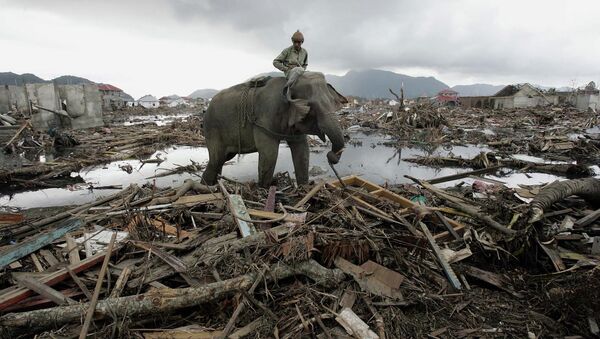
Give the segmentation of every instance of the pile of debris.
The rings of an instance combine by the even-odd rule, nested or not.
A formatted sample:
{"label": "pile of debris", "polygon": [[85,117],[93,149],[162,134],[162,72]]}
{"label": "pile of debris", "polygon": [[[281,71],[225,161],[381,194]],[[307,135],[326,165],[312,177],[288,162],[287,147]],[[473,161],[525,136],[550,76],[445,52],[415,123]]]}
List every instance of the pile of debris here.
{"label": "pile of debris", "polygon": [[[71,177],[71,172],[76,172],[87,166],[109,163],[113,161],[129,159],[137,159],[152,155],[155,151],[170,145],[188,145],[197,146],[204,145],[204,138],[201,132],[201,122],[198,117],[191,116],[165,126],[158,126],[154,124],[149,124],[130,126],[114,126],[83,130],[65,131],[49,131],[50,135],[38,133],[39,138],[47,138],[46,142],[39,143],[50,151],[61,150],[52,162],[35,163],[30,166],[13,168],[0,168],[0,188],[11,190],[19,188],[46,187],[60,187],[64,184],[60,180]],[[9,144],[15,147],[25,148],[25,142],[36,141],[29,133],[27,127],[18,133],[19,145],[14,141]],[[57,184],[52,183],[57,180]]]}
{"label": "pile of debris", "polygon": [[573,335],[598,336],[599,289],[590,287],[600,283],[600,210],[589,211],[600,191],[599,179],[590,178],[567,182],[572,188],[543,187],[531,205],[524,205],[509,188],[486,189],[487,199],[472,200],[473,188],[461,186],[445,191],[424,180],[412,179],[418,184],[385,188],[355,176],[298,189],[289,177],[281,176],[269,190],[221,179],[215,188],[190,180],[177,189],[131,186],[121,192],[77,208],[37,220],[24,220],[19,214],[0,214],[0,270],[0,336],[16,338],[36,336],[40,338],[84,336],[131,338],[230,337],[321,338],[480,337],[484,336],[541,337]]}

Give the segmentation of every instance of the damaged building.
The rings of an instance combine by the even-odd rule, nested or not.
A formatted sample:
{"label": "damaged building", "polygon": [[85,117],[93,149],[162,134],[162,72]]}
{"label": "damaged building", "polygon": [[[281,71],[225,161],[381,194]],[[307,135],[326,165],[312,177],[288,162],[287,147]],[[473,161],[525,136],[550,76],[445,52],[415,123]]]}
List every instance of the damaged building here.
{"label": "damaged building", "polygon": [[122,109],[128,106],[133,106],[135,100],[131,96],[127,94],[121,89],[115,86],[108,84],[99,84],[98,87],[101,93],[102,97],[102,105],[104,111],[113,111],[117,110]]}
{"label": "damaged building", "polygon": [[592,80],[586,87],[572,91],[557,91],[552,89],[547,91],[543,91],[533,85],[526,83],[506,86],[494,95],[490,96],[466,96],[460,98],[460,104],[464,107],[504,109],[538,107],[569,104],[581,111],[585,111],[589,109],[596,110],[600,107],[599,92],[595,84]]}
{"label": "damaged building", "polygon": [[0,87],[0,113],[5,113],[17,111],[30,118],[32,126],[37,129],[60,128],[71,128],[76,129],[103,126],[101,93],[97,84],[58,85],[51,83],[37,83],[20,86],[5,85]]}

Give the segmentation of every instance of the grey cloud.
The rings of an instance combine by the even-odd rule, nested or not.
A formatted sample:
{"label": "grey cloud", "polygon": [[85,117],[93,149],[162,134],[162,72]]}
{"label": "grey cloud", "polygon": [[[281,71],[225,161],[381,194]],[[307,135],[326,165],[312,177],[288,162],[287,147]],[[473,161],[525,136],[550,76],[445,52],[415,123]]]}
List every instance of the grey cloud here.
{"label": "grey cloud", "polygon": [[[63,15],[80,16],[89,20],[115,25],[124,29],[136,29],[157,35],[174,36],[193,41],[195,32],[210,29],[213,38],[232,45],[237,44],[263,54],[276,54],[290,42],[289,38],[295,29],[301,29],[305,34],[305,46],[309,51],[311,64],[328,69],[379,68],[420,68],[433,69],[440,73],[451,73],[487,76],[491,78],[521,75],[541,78],[551,76],[566,79],[574,75],[599,76],[600,68],[597,59],[600,53],[599,23],[593,14],[599,6],[596,1],[571,2],[552,0],[540,6],[535,2],[505,0],[490,2],[464,0],[450,1],[357,1],[278,1],[274,0],[234,1],[151,0],[142,2],[126,1],[45,1],[24,0],[5,3],[26,8],[37,8]],[[576,12],[576,6],[587,7],[587,11]]]}

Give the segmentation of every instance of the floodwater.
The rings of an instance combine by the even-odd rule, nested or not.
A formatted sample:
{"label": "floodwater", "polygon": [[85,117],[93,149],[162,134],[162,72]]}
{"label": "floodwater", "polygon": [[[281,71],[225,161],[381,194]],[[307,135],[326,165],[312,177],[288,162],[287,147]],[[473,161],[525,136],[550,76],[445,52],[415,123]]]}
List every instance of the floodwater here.
{"label": "floodwater", "polygon": [[175,120],[189,117],[193,113],[183,113],[179,114],[175,114],[165,115],[161,114],[157,115],[139,115],[129,116],[123,123],[124,126],[138,125],[139,124],[154,123],[158,126],[164,126],[171,123]]}
{"label": "floodwater", "polygon": [[[173,146],[154,153],[150,158],[159,157],[166,160],[159,164],[143,164],[137,160],[118,161],[103,165],[85,168],[71,176],[80,175],[86,183],[62,188],[44,189],[0,196],[0,206],[7,206],[25,208],[81,204],[115,193],[117,189],[88,190],[88,185],[99,186],[121,185],[125,187],[131,183],[142,185],[146,183],[154,183],[160,187],[175,187],[181,185],[185,179],[191,178],[198,180],[201,173],[191,173],[176,174],[153,179],[148,178],[179,166],[190,165],[192,160],[197,163],[206,164],[208,160],[208,150],[203,147]],[[399,150],[382,144],[392,140],[389,136],[377,134],[367,134],[360,132],[353,132],[339,163],[335,167],[341,176],[357,175],[379,184],[394,184],[411,182],[404,175],[427,179],[459,173],[470,169],[443,168],[439,169],[419,165],[402,160],[426,154],[423,150],[416,148],[403,148]],[[257,181],[258,153],[253,153],[234,158],[224,166],[222,175],[240,181]],[[326,153],[331,149],[329,145],[311,147],[310,160],[310,178],[335,179],[334,174],[326,161]],[[469,158],[489,149],[477,146],[457,146],[450,149],[437,148],[432,155],[448,155],[451,151],[454,155]],[[287,172],[293,177],[294,173],[290,150],[286,144],[281,143],[275,172]],[[119,167],[128,164],[134,168],[130,175]]]}
{"label": "floodwater", "polygon": [[[71,176],[81,176],[86,183],[62,188],[44,189],[0,196],[0,207],[31,208],[83,204],[119,191],[116,189],[88,190],[90,184],[97,187],[115,185],[120,185],[124,188],[133,183],[140,185],[148,183],[155,184],[159,187],[177,187],[189,178],[199,180],[201,173],[185,173],[156,178],[149,178],[179,166],[191,165],[191,161],[201,164],[208,163],[208,151],[205,147],[172,146],[155,153],[150,158],[166,159],[160,164],[143,164],[137,160],[118,161],[103,165],[88,167]],[[357,175],[379,184],[396,184],[412,182],[403,175],[424,179],[430,179],[468,171],[470,168],[434,168],[416,164],[402,160],[428,154],[425,150],[414,147],[397,149],[384,144],[393,143],[391,137],[379,134],[355,131],[350,133],[351,140],[347,144],[339,163],[335,166],[340,176]],[[224,166],[222,175],[243,182],[257,181],[258,153],[241,155],[233,159]],[[535,185],[565,179],[557,176],[540,173],[531,173],[525,174],[507,170],[499,177],[487,175],[483,177],[504,183],[510,187],[515,187],[519,184]],[[330,149],[330,145],[311,146],[310,161],[310,179],[336,179],[326,160],[326,154]],[[473,158],[481,152],[491,150],[481,145],[469,145],[434,149],[432,156],[446,156],[450,154],[467,158]],[[290,151],[286,144],[282,143],[279,150],[279,155],[275,172],[288,172],[293,178],[294,174]],[[440,186],[452,186],[461,181],[470,184],[474,179],[467,178],[440,184]],[[544,160],[523,155],[515,155],[516,159],[544,162]],[[132,165],[133,171],[130,175],[121,169],[122,165]]]}

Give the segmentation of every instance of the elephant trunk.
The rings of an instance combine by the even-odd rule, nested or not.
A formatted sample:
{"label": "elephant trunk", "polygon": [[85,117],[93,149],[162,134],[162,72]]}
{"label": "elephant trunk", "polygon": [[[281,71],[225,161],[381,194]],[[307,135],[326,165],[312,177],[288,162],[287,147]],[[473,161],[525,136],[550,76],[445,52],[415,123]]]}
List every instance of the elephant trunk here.
{"label": "elephant trunk", "polygon": [[339,158],[344,147],[344,141],[343,134],[341,128],[339,124],[333,115],[335,113],[324,113],[319,116],[318,122],[320,130],[329,138],[332,143],[332,150],[327,155],[329,161],[335,164],[339,161]]}

